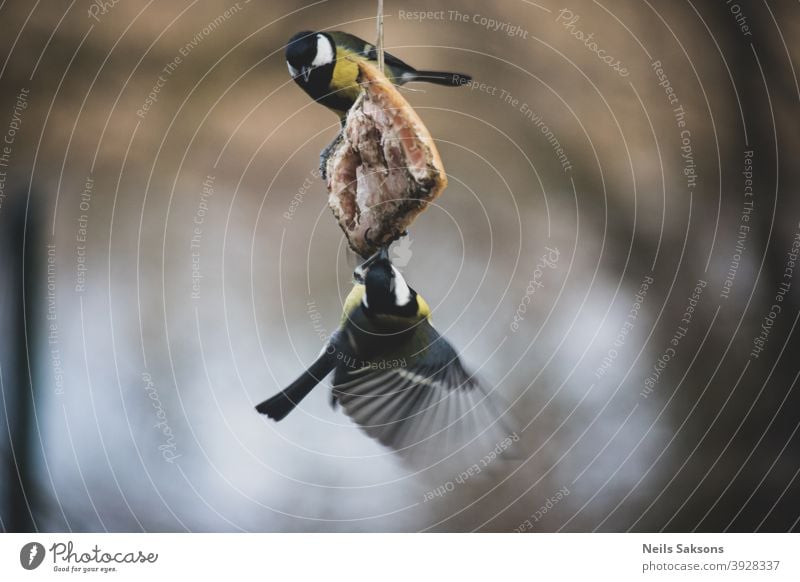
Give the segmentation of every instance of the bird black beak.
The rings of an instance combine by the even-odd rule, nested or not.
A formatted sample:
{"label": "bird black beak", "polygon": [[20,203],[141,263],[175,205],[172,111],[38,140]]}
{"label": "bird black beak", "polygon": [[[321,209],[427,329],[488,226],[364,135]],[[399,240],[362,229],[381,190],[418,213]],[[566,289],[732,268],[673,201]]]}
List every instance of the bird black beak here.
{"label": "bird black beak", "polygon": [[301,74],[306,82],[310,81],[309,80],[312,69],[313,68],[308,66],[304,66],[302,67],[301,68]]}
{"label": "bird black beak", "polygon": [[390,261],[389,254],[388,245],[386,245],[381,247],[379,251],[376,252],[355,269],[353,275],[356,282],[363,284],[366,273],[370,266],[377,261],[382,260]]}
{"label": "bird black beak", "polygon": [[388,245],[383,245],[379,250],[363,262],[359,267],[364,269],[368,268],[377,261],[382,260],[389,260],[389,256]]}

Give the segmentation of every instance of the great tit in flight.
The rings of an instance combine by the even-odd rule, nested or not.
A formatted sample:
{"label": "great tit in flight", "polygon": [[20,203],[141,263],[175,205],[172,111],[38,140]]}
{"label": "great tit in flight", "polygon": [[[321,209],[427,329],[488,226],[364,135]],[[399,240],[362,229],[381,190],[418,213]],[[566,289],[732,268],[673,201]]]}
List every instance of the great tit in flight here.
{"label": "great tit in flight", "polygon": [[[286,60],[289,71],[295,81],[311,98],[334,111],[343,122],[347,112],[362,91],[358,81],[358,60],[365,60],[377,63],[377,47],[356,36],[341,31],[323,32],[302,31],[296,34],[289,40],[286,50]],[[445,72],[417,70],[391,54],[384,52],[385,74],[394,83],[399,85],[415,81],[428,82],[448,86],[460,86],[472,80],[468,75]]]}
{"label": "great tit in flight", "polygon": [[284,419],[316,385],[332,371],[332,405],[338,404],[370,436],[387,446],[410,457],[413,451],[429,450],[432,442],[437,454],[457,443],[481,442],[508,429],[498,409],[497,395],[488,393],[471,373],[466,370],[453,346],[436,331],[430,321],[431,311],[426,301],[409,286],[401,274],[391,263],[385,247],[354,270],[355,284],[345,302],[340,326],[333,334],[317,359],[303,374],[281,392],[256,406],[257,411],[277,421]]}

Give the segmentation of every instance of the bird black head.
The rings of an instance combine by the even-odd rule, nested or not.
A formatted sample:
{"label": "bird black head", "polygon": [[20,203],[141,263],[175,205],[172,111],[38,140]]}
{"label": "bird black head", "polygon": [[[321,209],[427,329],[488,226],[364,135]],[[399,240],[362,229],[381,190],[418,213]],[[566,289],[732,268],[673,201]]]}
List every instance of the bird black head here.
{"label": "bird black head", "polygon": [[383,248],[355,270],[354,274],[357,281],[362,281],[366,288],[362,302],[368,313],[412,317],[418,313],[417,293],[409,287],[402,275],[392,264],[389,258],[387,247]]}
{"label": "bird black head", "polygon": [[313,73],[317,69],[332,67],[335,60],[336,50],[334,41],[328,34],[309,31],[304,31],[296,34],[289,40],[286,50],[286,60],[290,72],[297,82],[309,82]]}

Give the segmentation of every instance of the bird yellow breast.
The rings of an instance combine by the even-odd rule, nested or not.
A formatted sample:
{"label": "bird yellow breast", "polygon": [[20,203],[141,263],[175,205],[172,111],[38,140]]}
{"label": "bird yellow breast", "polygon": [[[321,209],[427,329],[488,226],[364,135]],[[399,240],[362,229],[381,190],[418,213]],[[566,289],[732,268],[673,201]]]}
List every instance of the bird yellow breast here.
{"label": "bird yellow breast", "polygon": [[355,101],[358,97],[361,91],[361,87],[358,83],[359,69],[358,70],[357,60],[364,60],[355,53],[337,46],[336,61],[331,82],[331,91],[337,91],[339,95],[345,96]]}
{"label": "bird yellow breast", "polygon": [[360,304],[367,288],[362,284],[356,284],[349,293],[344,303],[341,323],[344,324],[350,315]]}
{"label": "bird yellow breast", "polygon": [[[354,310],[358,308],[361,303],[366,291],[365,285],[356,283],[349,293],[344,302],[341,322],[342,326],[347,320]],[[425,300],[421,295],[417,294],[416,298],[418,305],[417,317],[421,320],[431,318],[431,311],[429,306]]]}
{"label": "bird yellow breast", "polygon": [[418,311],[418,315],[419,319],[430,319],[431,315],[431,311],[429,306],[425,300],[421,295],[417,294]]}

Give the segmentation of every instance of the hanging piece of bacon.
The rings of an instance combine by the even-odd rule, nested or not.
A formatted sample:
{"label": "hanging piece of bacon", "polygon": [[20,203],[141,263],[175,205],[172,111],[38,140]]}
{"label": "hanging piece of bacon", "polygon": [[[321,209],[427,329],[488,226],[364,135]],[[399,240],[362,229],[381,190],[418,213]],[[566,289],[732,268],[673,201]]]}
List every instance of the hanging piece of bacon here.
{"label": "hanging piece of bacon", "polygon": [[330,206],[353,250],[364,258],[372,255],[380,246],[388,244],[404,234],[413,221],[447,186],[447,178],[435,144],[420,118],[397,89],[376,67],[359,60],[359,81],[365,90],[349,111],[341,137],[333,147],[326,166]]}

